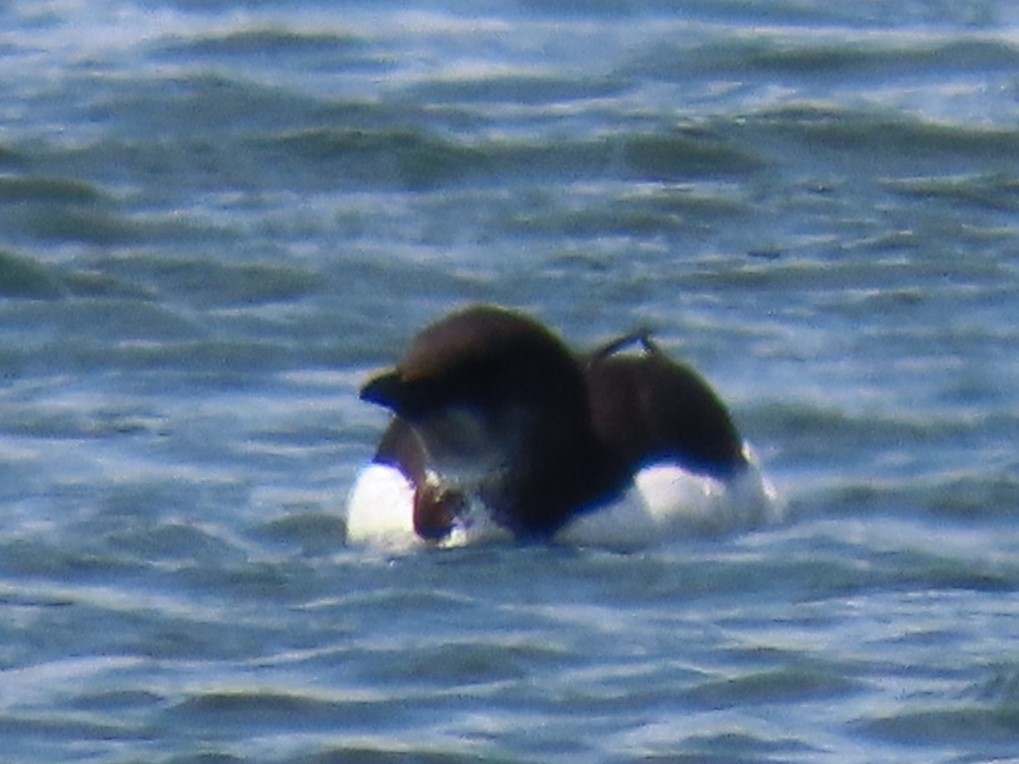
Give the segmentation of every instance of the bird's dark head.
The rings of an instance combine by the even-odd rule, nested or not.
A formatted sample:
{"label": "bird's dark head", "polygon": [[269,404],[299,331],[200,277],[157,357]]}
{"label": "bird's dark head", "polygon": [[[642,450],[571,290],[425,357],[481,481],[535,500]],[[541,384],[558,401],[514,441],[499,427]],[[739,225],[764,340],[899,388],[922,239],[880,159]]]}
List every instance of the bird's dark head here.
{"label": "bird's dark head", "polygon": [[575,357],[557,337],[536,321],[502,308],[479,304],[456,312],[426,327],[414,340],[395,367],[372,378],[361,391],[361,399],[388,408],[415,430],[432,460],[446,463],[480,459],[505,461],[513,456],[510,452],[530,448],[530,437],[555,437],[548,425],[563,421],[586,418],[586,394],[582,371]]}

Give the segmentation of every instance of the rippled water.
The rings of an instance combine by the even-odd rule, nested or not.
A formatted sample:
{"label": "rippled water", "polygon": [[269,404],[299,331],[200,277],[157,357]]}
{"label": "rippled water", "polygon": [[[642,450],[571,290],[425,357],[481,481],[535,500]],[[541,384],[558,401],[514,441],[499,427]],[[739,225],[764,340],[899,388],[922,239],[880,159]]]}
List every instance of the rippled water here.
{"label": "rippled water", "polygon": [[[5,762],[436,760],[1013,761],[1019,746],[1019,521],[1017,347],[1019,320],[1019,14],[1010,2],[629,2],[353,3],[17,0],[0,5],[0,631],[0,734]],[[519,307],[547,321],[580,347],[648,323],[666,348],[696,365],[721,392],[789,505],[790,522],[773,529],[619,554],[594,549],[490,547],[390,557],[343,544],[343,498],[386,421],[354,394],[371,369],[390,363],[421,324],[474,299]]]}

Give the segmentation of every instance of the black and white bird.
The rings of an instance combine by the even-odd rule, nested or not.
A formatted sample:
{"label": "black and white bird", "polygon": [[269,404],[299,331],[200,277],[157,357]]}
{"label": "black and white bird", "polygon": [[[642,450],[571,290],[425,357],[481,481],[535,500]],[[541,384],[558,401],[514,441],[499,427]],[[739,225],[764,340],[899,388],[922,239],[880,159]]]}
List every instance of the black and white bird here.
{"label": "black and white bird", "polygon": [[396,366],[372,378],[361,390],[361,399],[392,411],[393,416],[370,465],[361,471],[349,496],[346,520],[348,542],[400,546],[425,543],[452,546],[495,537],[620,547],[637,547],[691,534],[742,529],[778,518],[780,505],[720,399],[694,370],[667,357],[644,331],[626,335],[586,354],[576,354],[542,324],[519,313],[490,305],[475,305],[446,316],[420,332]]}

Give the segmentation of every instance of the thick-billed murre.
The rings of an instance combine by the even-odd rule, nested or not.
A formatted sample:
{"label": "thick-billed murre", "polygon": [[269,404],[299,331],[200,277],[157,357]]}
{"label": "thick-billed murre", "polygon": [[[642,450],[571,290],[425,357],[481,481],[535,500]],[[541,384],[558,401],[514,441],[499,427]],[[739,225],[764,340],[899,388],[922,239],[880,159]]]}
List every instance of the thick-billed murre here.
{"label": "thick-billed murre", "polygon": [[[656,534],[681,522],[723,528],[734,513],[748,522],[774,509],[773,493],[758,471],[724,404],[695,370],[669,359],[644,331],[624,336],[588,354],[576,354],[539,322],[516,312],[488,305],[477,305],[450,314],[420,331],[395,367],[372,378],[361,390],[361,399],[388,408],[394,415],[377,448],[372,464],[360,474],[348,500],[347,529],[349,541],[408,543],[409,537],[442,545],[495,533],[526,540],[555,538],[613,545],[612,535]],[[640,343],[639,352],[623,352],[628,346]],[[734,508],[733,501],[760,506]]]}

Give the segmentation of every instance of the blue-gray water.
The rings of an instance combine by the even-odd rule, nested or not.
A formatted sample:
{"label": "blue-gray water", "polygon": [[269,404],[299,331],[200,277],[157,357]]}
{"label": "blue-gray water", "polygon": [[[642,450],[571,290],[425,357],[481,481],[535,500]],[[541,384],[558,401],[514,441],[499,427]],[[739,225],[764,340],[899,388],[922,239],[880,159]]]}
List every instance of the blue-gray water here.
{"label": "blue-gray water", "polygon": [[[1009,759],[1019,752],[1019,362],[1019,9],[1006,0],[949,4],[908,0],[707,2],[336,2],[16,0],[0,4],[0,753],[5,762],[370,761],[582,761],[969,762]],[[388,557],[343,545],[343,498],[386,420],[355,397],[368,371],[391,362],[415,330],[450,308],[477,299],[520,307],[549,322],[580,347],[647,323],[667,348],[695,364],[721,391],[789,506],[790,522],[773,529],[622,554],[587,549],[491,547]]]}

